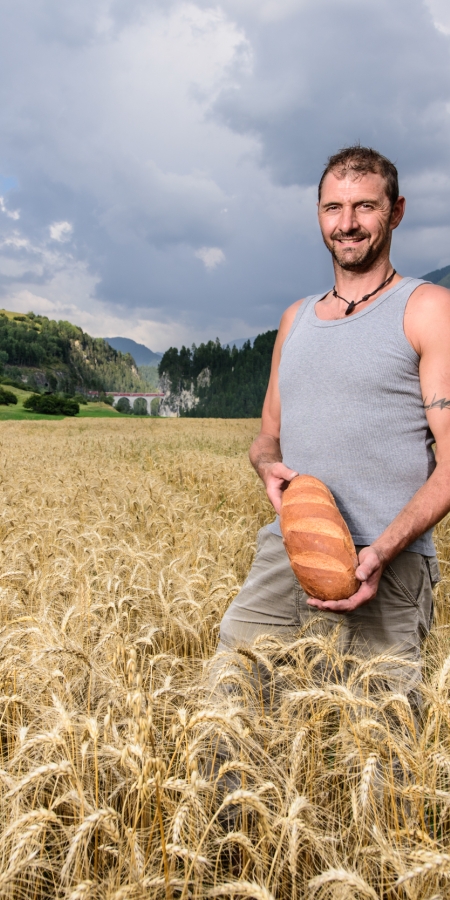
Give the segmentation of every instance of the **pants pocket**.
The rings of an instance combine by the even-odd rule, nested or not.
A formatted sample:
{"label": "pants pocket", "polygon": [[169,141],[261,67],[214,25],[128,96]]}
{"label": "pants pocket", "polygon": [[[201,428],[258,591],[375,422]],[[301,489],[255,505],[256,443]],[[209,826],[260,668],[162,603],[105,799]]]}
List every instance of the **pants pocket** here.
{"label": "pants pocket", "polygon": [[420,582],[414,586],[414,593],[410,589],[404,582],[404,581],[392,565],[388,565],[385,572],[389,574],[405,597],[405,599],[417,608],[419,607],[420,589]]}
{"label": "pants pocket", "polygon": [[425,557],[426,564],[428,569],[430,579],[433,589],[441,580],[441,574],[438,559],[435,557]]}
{"label": "pants pocket", "polygon": [[[397,608],[400,597],[405,601],[405,632],[415,620],[419,645],[430,631],[433,617],[433,576],[430,570],[429,558],[416,553],[404,551],[386,567],[386,575],[390,582],[396,586]],[[412,607],[415,611],[411,619]],[[406,612],[410,609],[411,613]]]}

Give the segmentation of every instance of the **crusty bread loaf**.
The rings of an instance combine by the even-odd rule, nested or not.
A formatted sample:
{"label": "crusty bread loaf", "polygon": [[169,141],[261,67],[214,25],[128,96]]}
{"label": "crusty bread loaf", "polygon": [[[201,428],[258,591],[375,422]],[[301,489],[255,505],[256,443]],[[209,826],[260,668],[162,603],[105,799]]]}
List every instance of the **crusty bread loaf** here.
{"label": "crusty bread loaf", "polygon": [[292,568],[302,587],[309,596],[324,600],[338,600],[347,598],[356,592],[360,584],[354,575],[358,561],[354,545],[348,528],[336,505],[333,495],[323,482],[313,476],[301,475],[293,479],[283,494],[280,521],[284,542]]}

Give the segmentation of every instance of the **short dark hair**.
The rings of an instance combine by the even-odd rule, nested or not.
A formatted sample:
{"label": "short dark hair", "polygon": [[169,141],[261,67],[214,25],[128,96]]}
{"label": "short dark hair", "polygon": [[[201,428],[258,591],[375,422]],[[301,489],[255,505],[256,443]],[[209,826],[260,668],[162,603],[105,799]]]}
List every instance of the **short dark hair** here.
{"label": "short dark hair", "polygon": [[399,196],[398,173],[396,166],[388,159],[374,149],[357,144],[340,150],[329,158],[320,180],[318,190],[318,197],[320,202],[323,183],[326,176],[331,171],[335,173],[338,178],[343,178],[350,171],[363,175],[369,172],[379,174],[385,179],[387,196],[393,207]]}

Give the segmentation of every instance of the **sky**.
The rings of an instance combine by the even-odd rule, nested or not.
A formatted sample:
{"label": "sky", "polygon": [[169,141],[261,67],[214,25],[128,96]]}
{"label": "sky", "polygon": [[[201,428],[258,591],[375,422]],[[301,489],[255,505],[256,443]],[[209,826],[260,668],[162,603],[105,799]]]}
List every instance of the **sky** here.
{"label": "sky", "polygon": [[356,141],[375,147],[396,163],[407,202],[406,217],[394,237],[392,261],[400,273],[417,276],[450,263],[450,2],[441,0],[225,0],[220,3],[161,0],[2,0],[0,20],[0,307],[72,321],[94,336],[127,336],[158,351],[217,338],[224,342],[276,328],[283,310],[298,298],[333,286],[332,267],[316,222],[316,186],[329,154]]}

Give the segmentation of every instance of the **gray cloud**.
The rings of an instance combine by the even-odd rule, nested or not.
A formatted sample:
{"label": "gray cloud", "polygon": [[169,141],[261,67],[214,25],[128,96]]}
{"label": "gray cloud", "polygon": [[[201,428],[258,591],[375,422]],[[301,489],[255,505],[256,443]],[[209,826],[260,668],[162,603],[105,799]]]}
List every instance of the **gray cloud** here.
{"label": "gray cloud", "polygon": [[240,132],[257,134],[262,143],[262,159],[281,183],[311,184],[317,182],[327,155],[338,147],[357,141],[380,147],[398,162],[405,176],[426,168],[447,167],[450,133],[449,101],[450,89],[449,40],[434,26],[429,8],[420,0],[368,0],[363,4],[355,0],[311,0],[300,5],[296,15],[259,29],[255,46],[255,66],[252,75],[235,88],[224,90],[215,105],[215,112],[230,127]]}
{"label": "gray cloud", "polygon": [[331,268],[315,222],[315,186],[326,158],[340,146],[358,139],[374,145],[397,161],[408,200],[408,214],[395,239],[396,267],[414,275],[449,262],[450,36],[446,0],[365,0],[225,0],[218,8],[202,1],[187,3],[151,0],[83,0],[65,5],[55,0],[5,0],[0,19],[0,196],[0,305],[70,318],[95,334],[122,333],[157,348],[219,336],[224,340],[275,326],[284,307],[302,294],[325,288],[332,281]]}

